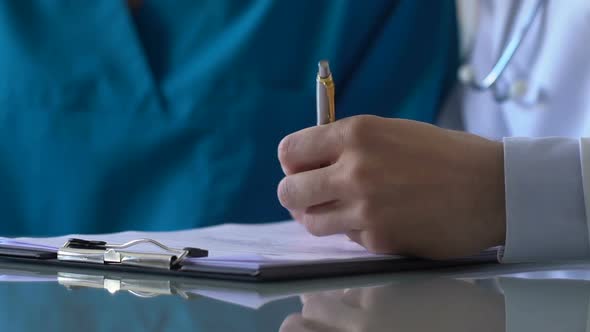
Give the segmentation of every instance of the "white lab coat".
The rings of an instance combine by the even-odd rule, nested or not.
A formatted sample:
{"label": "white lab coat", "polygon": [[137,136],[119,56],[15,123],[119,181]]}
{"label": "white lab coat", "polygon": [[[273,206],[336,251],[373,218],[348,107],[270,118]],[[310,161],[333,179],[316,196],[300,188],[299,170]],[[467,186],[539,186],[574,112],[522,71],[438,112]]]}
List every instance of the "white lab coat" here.
{"label": "white lab coat", "polygon": [[[466,128],[470,131],[487,137],[498,138],[509,136],[544,137],[549,136],[574,137],[590,136],[590,0],[553,1],[549,0],[546,7],[534,23],[504,75],[506,79],[512,82],[519,80],[527,81],[529,88],[523,102],[510,102],[500,105],[494,101],[489,93],[478,93],[469,90],[464,97],[463,117]],[[477,30],[471,36],[472,51],[469,58],[480,78],[486,74],[497,60],[510,26],[511,17],[516,17],[516,21],[522,21],[523,13],[530,10],[537,0],[459,0],[463,27]],[[466,15],[477,15],[478,20],[467,27]],[[471,7],[466,7],[465,1],[470,1]]]}
{"label": "white lab coat", "polygon": [[[580,137],[590,137],[590,0],[572,0],[562,1],[548,0],[542,12],[536,19],[503,76],[505,81],[514,82],[523,79],[529,88],[523,98],[501,104],[497,103],[490,92],[478,92],[468,88],[458,88],[457,93],[446,106],[443,118],[454,112],[459,115],[464,130],[493,139],[504,139],[507,195],[507,235],[506,254],[511,250],[509,261],[523,261],[590,257],[590,246],[587,217],[590,212],[590,141]],[[496,62],[506,40],[511,35],[510,27],[518,27],[537,0],[457,0],[464,60],[473,64],[478,79],[486,75]],[[506,137],[527,137],[528,139],[506,139]]]}

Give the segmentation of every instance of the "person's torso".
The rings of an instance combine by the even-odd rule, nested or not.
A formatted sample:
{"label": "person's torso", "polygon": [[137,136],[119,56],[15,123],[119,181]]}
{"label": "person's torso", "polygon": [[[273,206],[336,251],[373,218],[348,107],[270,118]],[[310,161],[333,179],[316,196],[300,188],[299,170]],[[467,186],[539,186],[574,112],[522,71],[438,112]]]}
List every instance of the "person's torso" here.
{"label": "person's torso", "polygon": [[315,118],[314,76],[318,59],[329,58],[337,83],[337,113],[339,117],[368,113],[432,121],[457,57],[453,1],[287,1],[145,1],[132,15],[124,1],[36,1],[0,2],[0,194],[1,234],[51,234],[81,232],[102,232],[129,229],[160,230],[195,227],[222,222],[265,222],[289,217],[276,200],[276,185],[282,176],[276,156],[276,146],[284,135],[312,124]]}

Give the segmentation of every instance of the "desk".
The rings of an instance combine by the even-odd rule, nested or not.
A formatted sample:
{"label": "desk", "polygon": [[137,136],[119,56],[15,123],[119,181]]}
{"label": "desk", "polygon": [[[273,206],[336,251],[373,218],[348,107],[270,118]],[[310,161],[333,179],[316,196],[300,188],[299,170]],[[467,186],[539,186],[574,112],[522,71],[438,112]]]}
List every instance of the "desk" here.
{"label": "desk", "polygon": [[483,266],[440,270],[256,285],[231,282],[146,277],[132,274],[103,275],[91,270],[59,270],[52,268],[0,262],[0,331],[285,331],[434,331],[443,332],[484,331],[535,332],[552,331],[589,331],[590,263],[574,263],[549,265]]}

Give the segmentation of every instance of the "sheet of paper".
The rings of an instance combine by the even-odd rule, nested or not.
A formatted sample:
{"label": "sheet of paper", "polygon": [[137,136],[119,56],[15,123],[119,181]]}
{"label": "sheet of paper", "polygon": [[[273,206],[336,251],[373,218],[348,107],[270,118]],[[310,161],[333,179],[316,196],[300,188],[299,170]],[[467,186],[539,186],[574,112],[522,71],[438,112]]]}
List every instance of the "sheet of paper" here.
{"label": "sheet of paper", "polygon": [[[317,237],[310,235],[299,223],[292,221],[264,224],[228,224],[198,229],[168,232],[141,232],[131,231],[118,233],[97,235],[72,235],[50,238],[32,238],[0,239],[0,243],[10,241],[32,245],[57,248],[64,244],[68,238],[74,237],[89,240],[100,240],[120,244],[134,239],[149,238],[159,241],[173,248],[196,247],[209,250],[209,257],[204,259],[197,259],[201,262],[210,261],[211,265],[225,265],[230,262],[257,263],[272,261],[273,263],[299,261],[342,260],[383,257],[379,255],[373,255],[361,246],[351,241],[345,235],[338,235],[323,237]],[[137,251],[155,251],[152,246],[143,246],[137,247]]]}

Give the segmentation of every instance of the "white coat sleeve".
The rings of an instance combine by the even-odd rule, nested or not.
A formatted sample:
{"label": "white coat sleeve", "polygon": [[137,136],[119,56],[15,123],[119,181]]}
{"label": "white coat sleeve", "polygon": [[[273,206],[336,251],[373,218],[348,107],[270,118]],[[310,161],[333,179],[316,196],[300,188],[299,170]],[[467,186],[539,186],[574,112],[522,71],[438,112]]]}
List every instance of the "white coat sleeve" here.
{"label": "white coat sleeve", "polygon": [[590,258],[588,222],[586,212],[590,189],[587,184],[585,189],[583,179],[590,180],[590,144],[584,140],[564,138],[504,138],[506,202],[506,239],[505,246],[500,258],[502,262],[535,262]]}

